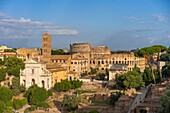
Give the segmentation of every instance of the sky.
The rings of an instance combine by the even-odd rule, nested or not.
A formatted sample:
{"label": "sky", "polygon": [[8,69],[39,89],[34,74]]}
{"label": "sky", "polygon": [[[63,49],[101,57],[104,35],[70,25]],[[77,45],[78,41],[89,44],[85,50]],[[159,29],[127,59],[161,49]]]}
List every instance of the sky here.
{"label": "sky", "polygon": [[52,34],[52,47],[55,49],[63,48],[65,49],[69,49],[69,44],[76,43],[81,43],[85,42],[89,43],[93,46],[108,46],[112,50],[129,50],[159,44],[167,46],[170,46],[170,0],[0,0],[0,46],[4,45],[15,48],[24,47],[34,48],[41,47],[41,40],[42,34],[47,33]]}

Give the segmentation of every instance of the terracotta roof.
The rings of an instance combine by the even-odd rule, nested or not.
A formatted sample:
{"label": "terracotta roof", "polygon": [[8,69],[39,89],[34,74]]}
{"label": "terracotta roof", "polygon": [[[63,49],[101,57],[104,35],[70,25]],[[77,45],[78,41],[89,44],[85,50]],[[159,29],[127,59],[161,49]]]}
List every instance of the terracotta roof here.
{"label": "terracotta roof", "polygon": [[51,69],[60,68],[60,66],[56,63],[47,63],[46,66],[47,69]]}
{"label": "terracotta roof", "polygon": [[47,69],[51,72],[56,72],[68,70],[60,67],[57,68],[49,69]]}
{"label": "terracotta roof", "polygon": [[71,56],[72,55],[51,55],[51,59],[54,59],[65,60],[69,59]]}

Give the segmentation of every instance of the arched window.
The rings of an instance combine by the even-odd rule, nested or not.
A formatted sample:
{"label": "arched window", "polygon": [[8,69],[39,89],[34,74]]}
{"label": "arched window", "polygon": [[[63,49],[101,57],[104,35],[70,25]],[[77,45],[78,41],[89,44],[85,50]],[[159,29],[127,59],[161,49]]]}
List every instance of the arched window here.
{"label": "arched window", "polygon": [[43,79],[42,81],[42,87],[44,88],[45,87],[45,83]]}
{"label": "arched window", "polygon": [[27,81],[23,80],[23,86],[26,86],[26,82]]}
{"label": "arched window", "polygon": [[32,85],[35,85],[35,79],[32,79]]}

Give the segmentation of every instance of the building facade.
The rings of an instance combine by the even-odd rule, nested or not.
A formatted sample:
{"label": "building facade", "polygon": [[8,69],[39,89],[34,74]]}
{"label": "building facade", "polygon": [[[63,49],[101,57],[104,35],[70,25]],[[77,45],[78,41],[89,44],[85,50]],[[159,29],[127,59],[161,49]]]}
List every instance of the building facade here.
{"label": "building facade", "polygon": [[25,69],[20,71],[20,85],[24,85],[27,89],[28,88],[33,85],[36,84],[40,87],[44,87],[46,89],[50,89],[52,85],[51,84],[51,75],[52,75],[49,70],[46,69],[46,65],[45,64],[41,62],[30,58],[31,59],[29,59],[24,62],[25,64]]}

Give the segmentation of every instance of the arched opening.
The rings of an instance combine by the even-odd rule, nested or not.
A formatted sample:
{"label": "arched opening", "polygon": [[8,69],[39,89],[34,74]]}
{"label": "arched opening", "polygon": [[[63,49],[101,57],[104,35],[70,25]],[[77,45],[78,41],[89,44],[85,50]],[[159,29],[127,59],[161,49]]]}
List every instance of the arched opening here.
{"label": "arched opening", "polygon": [[26,84],[26,81],[24,79],[23,81],[23,86],[27,85]]}
{"label": "arched opening", "polygon": [[45,83],[43,79],[42,81],[42,87],[44,88],[45,87]]}
{"label": "arched opening", "polygon": [[71,76],[69,77],[70,81],[72,81],[72,77]]}
{"label": "arched opening", "polygon": [[32,79],[32,85],[35,85],[35,79]]}

